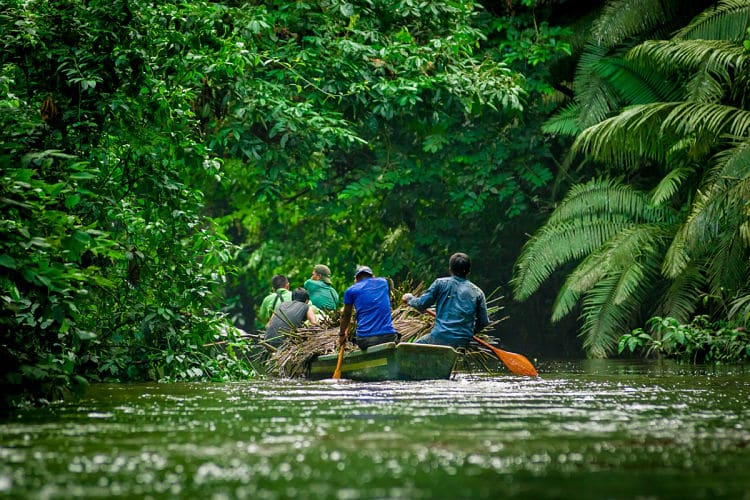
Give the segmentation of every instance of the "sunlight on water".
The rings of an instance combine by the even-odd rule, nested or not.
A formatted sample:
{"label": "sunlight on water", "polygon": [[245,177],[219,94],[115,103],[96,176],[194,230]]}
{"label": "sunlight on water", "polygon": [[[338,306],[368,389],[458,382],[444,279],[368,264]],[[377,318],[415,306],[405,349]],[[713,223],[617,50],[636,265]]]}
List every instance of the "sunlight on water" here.
{"label": "sunlight on water", "polygon": [[55,406],[47,410],[22,413],[0,423],[0,495],[45,498],[84,496],[259,498],[499,498],[750,498],[750,377],[740,369],[720,373],[611,362],[586,362],[548,365],[539,379],[466,374],[445,381],[364,383],[324,381],[273,380],[228,384],[101,385],[92,387],[85,400]]}

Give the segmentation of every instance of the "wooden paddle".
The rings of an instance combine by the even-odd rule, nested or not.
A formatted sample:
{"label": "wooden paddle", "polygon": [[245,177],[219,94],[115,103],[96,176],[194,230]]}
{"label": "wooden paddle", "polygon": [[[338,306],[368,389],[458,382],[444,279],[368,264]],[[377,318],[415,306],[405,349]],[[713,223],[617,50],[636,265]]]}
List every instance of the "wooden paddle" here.
{"label": "wooden paddle", "polygon": [[[500,361],[514,374],[537,377],[538,373],[532,363],[524,356],[520,354],[502,350],[481,339],[476,335],[472,337],[475,341],[491,350]],[[435,311],[427,308],[426,312],[432,316],[436,317]]]}
{"label": "wooden paddle", "polygon": [[473,339],[485,347],[491,350],[505,365],[511,372],[518,375],[522,375],[536,377],[538,376],[538,372],[529,360],[524,356],[520,354],[502,350],[493,346],[476,336],[473,336]]}
{"label": "wooden paddle", "polygon": [[341,345],[339,352],[337,363],[336,367],[332,376],[332,378],[337,380],[341,378],[341,369],[345,348],[345,340]]}

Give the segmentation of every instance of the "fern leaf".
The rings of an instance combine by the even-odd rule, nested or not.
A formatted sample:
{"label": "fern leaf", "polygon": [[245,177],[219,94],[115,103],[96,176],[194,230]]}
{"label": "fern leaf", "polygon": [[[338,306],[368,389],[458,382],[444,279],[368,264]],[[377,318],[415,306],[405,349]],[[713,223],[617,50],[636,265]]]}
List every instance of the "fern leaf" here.
{"label": "fern leaf", "polygon": [[615,0],[607,2],[593,28],[593,36],[598,43],[605,46],[612,47],[620,44],[625,40],[642,33],[652,31],[663,23],[667,14],[663,8],[663,3],[656,0]]}
{"label": "fern leaf", "polygon": [[629,222],[624,220],[614,221],[604,221],[593,219],[583,219],[575,222],[556,224],[548,223],[527,242],[516,262],[513,277],[510,282],[517,300],[524,300],[534,293],[549,276],[563,265],[571,261],[581,259],[613,235],[627,227]]}
{"label": "fern leaf", "polygon": [[690,319],[697,305],[698,300],[701,295],[701,290],[706,281],[699,265],[691,265],[686,268],[673,279],[663,294],[657,310],[660,316],[665,317],[672,317],[683,323],[687,323]]}
{"label": "fern leaf", "polygon": [[660,206],[665,204],[677,193],[684,182],[695,173],[695,168],[690,165],[688,166],[679,166],[670,171],[663,177],[659,183],[651,192],[649,196],[650,203],[654,206]]}
{"label": "fern leaf", "polygon": [[747,28],[750,24],[750,4],[745,0],[722,0],[714,7],[708,8],[699,15],[688,25],[676,33],[675,38],[715,40],[729,40],[742,41],[746,34]]}
{"label": "fern leaf", "polygon": [[615,350],[619,338],[627,329],[627,325],[632,324],[634,308],[632,303],[615,305],[614,301],[617,296],[621,275],[612,275],[602,280],[590,291],[584,296],[582,313],[583,321],[582,334],[584,347],[590,356],[596,358],[606,358],[608,354]]}
{"label": "fern leaf", "polygon": [[577,220],[582,217],[588,217],[595,216],[605,218],[614,218],[618,216],[622,216],[633,222],[647,221],[652,222],[663,220],[669,216],[667,210],[654,208],[648,203],[648,199],[645,194],[611,179],[594,179],[586,183],[576,185],[571,188],[566,196],[550,217],[549,223],[555,224],[560,222]]}
{"label": "fern leaf", "polygon": [[551,134],[574,137],[580,133],[583,129],[579,123],[579,117],[581,113],[579,104],[574,103],[570,103],[563,109],[547,120],[541,127],[543,132]]}
{"label": "fern leaf", "polygon": [[608,82],[621,97],[625,105],[650,103],[655,102],[677,100],[683,92],[681,86],[677,84],[675,79],[667,77],[657,70],[658,66],[651,64],[643,64],[639,61],[634,61],[618,58],[603,58],[594,67],[604,81]]}
{"label": "fern leaf", "polygon": [[747,64],[748,59],[743,46],[736,42],[720,40],[661,40],[657,41],[646,41],[630,50],[627,59],[667,69],[671,71],[690,70],[695,71],[702,66],[713,72],[726,71],[732,68],[742,68]]}

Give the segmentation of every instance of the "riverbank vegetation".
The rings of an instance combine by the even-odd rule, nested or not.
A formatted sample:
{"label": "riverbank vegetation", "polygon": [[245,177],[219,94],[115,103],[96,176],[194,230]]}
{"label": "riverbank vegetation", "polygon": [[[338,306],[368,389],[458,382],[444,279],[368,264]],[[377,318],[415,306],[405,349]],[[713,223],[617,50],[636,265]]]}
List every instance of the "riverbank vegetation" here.
{"label": "riverbank vegetation", "polygon": [[[747,52],[748,2],[651,2],[662,10],[646,17],[625,7],[635,2],[524,0],[481,4],[449,1],[191,2],[12,0],[0,7],[0,234],[0,328],[4,402],[56,398],[91,381],[180,380],[229,380],[258,376],[258,367],[230,352],[209,356],[204,343],[239,340],[240,329],[256,330],[255,311],[274,273],[301,284],[316,262],[328,263],[338,289],[348,286],[355,264],[366,263],[397,281],[429,281],[444,271],[449,252],[459,249],[473,256],[475,282],[490,290],[512,278],[515,297],[526,302],[532,323],[518,327],[521,342],[547,344],[539,334],[550,313],[541,284],[583,257],[562,286],[552,319],[582,311],[584,348],[591,357],[616,354],[618,335],[657,314],[688,322],[694,313],[746,324],[748,267]],[[576,338],[577,325],[556,335]]]}
{"label": "riverbank vegetation", "polygon": [[[738,326],[748,323],[750,223],[750,177],[748,91],[750,68],[747,45],[750,3],[743,1],[723,1],[707,7],[699,2],[653,2],[654,13],[616,8],[615,1],[599,17],[577,69],[572,102],[544,125],[544,130],[574,137],[567,165],[573,167],[583,158],[585,172],[526,246],[517,263],[514,284],[515,295],[522,300],[539,288],[553,270],[577,261],[557,295],[552,314],[555,320],[580,309],[583,322],[582,334],[587,353],[601,358],[612,353],[624,331],[650,316],[668,316],[691,332],[693,315],[725,319]],[[672,34],[670,38],[654,37],[665,31]],[[650,323],[663,324],[660,317]]]}

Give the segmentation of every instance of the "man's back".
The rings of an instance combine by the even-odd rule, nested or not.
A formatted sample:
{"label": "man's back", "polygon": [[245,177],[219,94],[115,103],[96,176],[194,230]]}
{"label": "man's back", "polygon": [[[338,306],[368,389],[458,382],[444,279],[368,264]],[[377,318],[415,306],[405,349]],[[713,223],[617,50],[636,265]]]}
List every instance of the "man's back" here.
{"label": "man's back", "polygon": [[357,318],[357,337],[397,333],[392,324],[389,288],[386,278],[372,277],[359,281],[347,289],[344,295],[344,304],[352,304],[356,310]]}
{"label": "man's back", "polygon": [[292,328],[299,328],[306,320],[309,304],[297,301],[287,301],[278,306],[271,318],[266,329],[265,340],[275,346],[280,345],[282,339],[282,332],[290,332]]}
{"label": "man's back", "polygon": [[264,324],[268,321],[275,310],[284,302],[288,302],[292,300],[292,293],[289,289],[283,288],[279,288],[264,298],[261,304],[261,306],[257,315],[259,321]]}
{"label": "man's back", "polygon": [[408,301],[409,305],[423,311],[434,304],[437,312],[435,323],[431,335],[434,339],[443,340],[449,345],[461,345],[468,341],[474,334],[489,323],[486,307],[486,300],[483,291],[467,279],[456,276],[435,279],[426,292],[418,298],[413,298]]}

